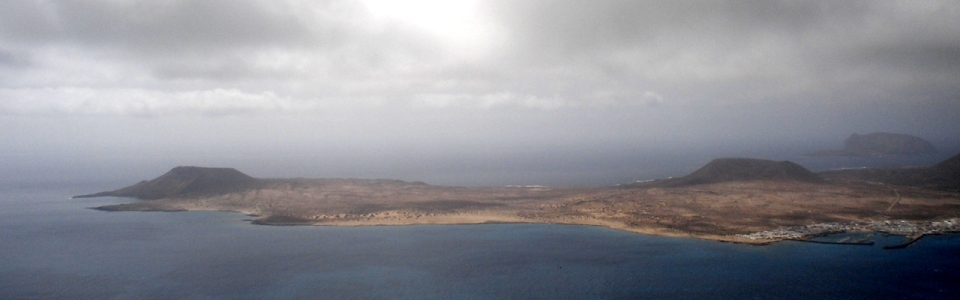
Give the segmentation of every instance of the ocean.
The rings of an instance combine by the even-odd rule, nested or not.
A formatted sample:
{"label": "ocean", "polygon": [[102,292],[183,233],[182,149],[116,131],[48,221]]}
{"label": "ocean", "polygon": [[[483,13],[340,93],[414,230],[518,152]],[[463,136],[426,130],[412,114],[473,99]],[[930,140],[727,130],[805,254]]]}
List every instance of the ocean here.
{"label": "ocean", "polygon": [[19,185],[0,188],[0,299],[698,299],[956,299],[960,294],[960,235],[930,236],[902,250],[883,250],[882,245],[899,243],[902,237],[882,237],[876,246],[850,246],[787,242],[762,247],[690,239],[648,236],[595,227],[533,224],[373,227],[286,227],[250,225],[245,215],[227,212],[102,212],[87,208],[135,200],[120,198],[67,199],[74,194],[111,188],[102,186]]}

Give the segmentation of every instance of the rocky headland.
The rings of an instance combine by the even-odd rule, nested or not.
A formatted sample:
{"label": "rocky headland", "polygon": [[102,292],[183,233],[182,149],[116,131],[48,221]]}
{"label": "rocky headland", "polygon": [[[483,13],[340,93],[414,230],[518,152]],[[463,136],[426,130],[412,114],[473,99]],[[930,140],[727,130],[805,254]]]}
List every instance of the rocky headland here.
{"label": "rocky headland", "polygon": [[807,155],[814,156],[874,156],[897,155],[908,155],[917,154],[936,153],[937,149],[928,141],[912,135],[882,132],[878,132],[862,135],[854,133],[845,140],[843,149],[839,150],[824,150],[811,153]]}

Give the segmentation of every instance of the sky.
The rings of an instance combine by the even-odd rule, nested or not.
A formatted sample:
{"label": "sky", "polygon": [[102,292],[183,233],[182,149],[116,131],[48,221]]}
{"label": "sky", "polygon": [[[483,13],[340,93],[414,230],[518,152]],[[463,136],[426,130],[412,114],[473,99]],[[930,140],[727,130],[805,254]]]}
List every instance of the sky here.
{"label": "sky", "polygon": [[[675,162],[687,170],[714,156],[781,158],[825,148],[839,148],[846,136],[880,131],[918,135],[945,151],[960,151],[960,1],[387,1],[208,0],[130,1],[126,0],[0,1],[0,180],[64,180],[81,178],[136,182],[154,177],[177,165],[233,167],[257,177],[336,177],[391,178],[457,185],[543,184],[608,184],[683,174],[662,165]],[[699,153],[692,161],[681,153]]]}

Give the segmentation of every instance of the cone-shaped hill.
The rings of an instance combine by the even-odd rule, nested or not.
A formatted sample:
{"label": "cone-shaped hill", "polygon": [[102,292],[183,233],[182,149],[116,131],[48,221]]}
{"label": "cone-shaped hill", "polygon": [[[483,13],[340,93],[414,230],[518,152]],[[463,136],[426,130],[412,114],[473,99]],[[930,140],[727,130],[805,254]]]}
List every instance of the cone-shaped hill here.
{"label": "cone-shaped hill", "polygon": [[110,196],[123,197],[131,197],[146,200],[150,200],[175,197],[187,197],[217,195],[240,191],[257,187],[261,181],[231,168],[212,168],[188,166],[178,166],[161,176],[152,180],[140,182],[134,185],[117,190],[86,195],[76,196],[78,198]]}
{"label": "cone-shaped hill", "polygon": [[794,181],[816,183],[822,183],[822,179],[812,172],[797,164],[789,161],[776,161],[759,159],[739,158],[719,158],[712,161],[687,176],[654,183],[659,186],[674,187],[736,181],[757,181],[761,180],[778,181]]}

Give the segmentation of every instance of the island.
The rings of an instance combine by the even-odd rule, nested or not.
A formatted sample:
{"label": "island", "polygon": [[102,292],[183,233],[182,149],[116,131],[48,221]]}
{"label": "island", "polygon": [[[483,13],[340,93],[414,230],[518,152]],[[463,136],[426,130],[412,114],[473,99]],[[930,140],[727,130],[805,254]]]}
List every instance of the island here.
{"label": "island", "polygon": [[928,141],[913,135],[882,132],[877,132],[863,135],[854,133],[845,140],[843,149],[839,150],[822,150],[807,154],[810,156],[876,156],[899,155],[911,155],[920,154],[937,153],[937,149]]}
{"label": "island", "polygon": [[239,212],[255,217],[252,223],[267,225],[369,226],[378,225],[517,223],[539,223],[592,225],[645,234],[689,237],[737,243],[764,244],[785,240],[805,240],[832,233],[859,231],[870,231],[907,236],[910,241],[926,235],[960,231],[960,154],[935,166],[906,170],[831,172],[816,174],[792,162],[744,158],[723,158],[714,160],[687,176],[607,187],[555,187],[533,186],[483,187],[435,186],[420,182],[388,180],[330,178],[322,179],[300,178],[283,179],[255,178],[231,168],[177,167],[157,178],[117,190],[77,196],[78,198],[107,196],[136,198],[140,201],[94,208],[106,211],[183,211],[202,210]]}

